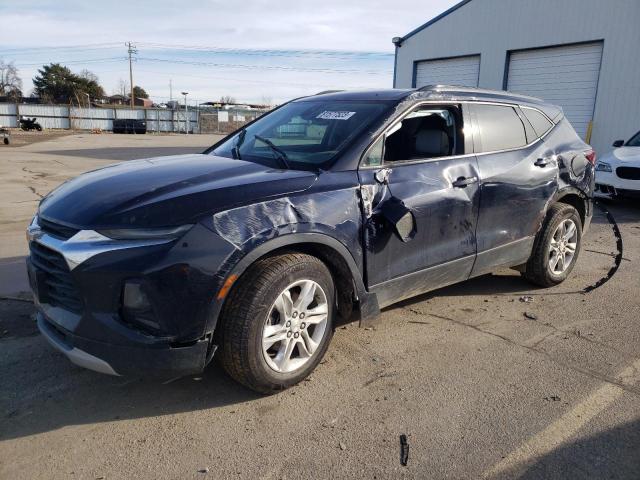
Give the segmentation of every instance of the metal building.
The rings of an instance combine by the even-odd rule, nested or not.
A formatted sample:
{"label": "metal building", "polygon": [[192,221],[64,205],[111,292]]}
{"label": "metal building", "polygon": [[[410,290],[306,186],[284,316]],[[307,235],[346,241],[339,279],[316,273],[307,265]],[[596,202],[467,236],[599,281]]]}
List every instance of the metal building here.
{"label": "metal building", "polygon": [[508,90],[539,97],[561,106],[578,133],[596,148],[599,154],[607,152],[615,139],[627,139],[640,128],[640,0],[464,0],[447,11],[402,37],[393,40],[396,47],[394,88],[418,87],[430,84],[446,84]]}

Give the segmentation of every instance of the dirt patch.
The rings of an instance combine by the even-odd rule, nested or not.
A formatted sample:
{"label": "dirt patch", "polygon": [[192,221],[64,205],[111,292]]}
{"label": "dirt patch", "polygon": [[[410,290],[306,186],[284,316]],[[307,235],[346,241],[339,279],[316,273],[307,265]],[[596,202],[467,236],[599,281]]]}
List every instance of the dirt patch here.
{"label": "dirt patch", "polygon": [[13,148],[28,145],[74,134],[75,132],[67,130],[44,130],[40,132],[34,131],[27,132],[17,129],[10,129],[10,144],[8,145],[0,144],[0,148]]}

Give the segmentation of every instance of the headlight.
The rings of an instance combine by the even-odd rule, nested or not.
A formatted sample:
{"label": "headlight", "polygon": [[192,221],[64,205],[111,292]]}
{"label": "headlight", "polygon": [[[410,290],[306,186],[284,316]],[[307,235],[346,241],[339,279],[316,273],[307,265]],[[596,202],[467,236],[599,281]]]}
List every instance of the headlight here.
{"label": "headlight", "polygon": [[605,162],[597,162],[595,170],[597,171],[608,172],[612,172],[612,168],[611,168],[610,164],[609,164]]}
{"label": "headlight", "polygon": [[177,239],[194,226],[189,224],[176,227],[148,228],[115,229],[99,230],[96,232],[111,239],[118,240],[152,239]]}

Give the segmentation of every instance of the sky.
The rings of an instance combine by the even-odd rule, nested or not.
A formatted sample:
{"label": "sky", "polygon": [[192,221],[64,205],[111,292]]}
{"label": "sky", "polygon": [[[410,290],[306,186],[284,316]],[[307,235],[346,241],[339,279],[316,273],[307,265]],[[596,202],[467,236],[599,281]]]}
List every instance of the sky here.
{"label": "sky", "polygon": [[316,2],[296,0],[245,0],[241,1],[193,0],[188,2],[149,0],[128,1],[46,0],[23,2],[0,0],[0,59],[15,62],[23,82],[23,92],[28,93],[34,88],[31,80],[43,64],[57,62],[67,65],[75,73],[87,68],[97,75],[107,94],[118,93],[120,80],[129,81],[126,41],[136,45],[133,67],[134,84],[142,86],[156,103],[164,102],[186,90],[191,103],[217,100],[224,95],[230,95],[240,102],[277,104],[295,97],[329,89],[388,88],[392,86],[394,48],[390,39],[405,34],[457,3],[453,0],[422,0],[370,1],[327,0]]}

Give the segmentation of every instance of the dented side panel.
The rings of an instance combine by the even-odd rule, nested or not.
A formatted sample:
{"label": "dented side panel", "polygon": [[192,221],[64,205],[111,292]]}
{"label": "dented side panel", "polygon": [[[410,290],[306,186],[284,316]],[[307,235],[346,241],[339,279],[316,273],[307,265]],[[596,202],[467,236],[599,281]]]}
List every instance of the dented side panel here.
{"label": "dented side panel", "polygon": [[[374,176],[376,170],[360,170],[363,187],[373,199],[372,215],[367,219],[365,238],[367,265],[367,280],[369,287],[441,264],[465,257],[474,256],[476,252],[475,232],[479,201],[477,184],[471,184],[463,188],[455,188],[452,182],[461,177],[473,177],[478,175],[474,156],[406,164],[388,165],[392,169],[388,185],[377,185]],[[408,243],[400,239],[391,226],[382,216],[381,207],[392,195],[400,200],[413,212],[416,223],[416,233]],[[468,277],[471,266],[459,270],[455,279],[462,280]]]}
{"label": "dented side panel", "polygon": [[211,229],[236,248],[225,264],[230,265],[263,243],[277,237],[298,233],[311,233],[325,234],[337,240],[348,249],[361,272],[363,259],[361,239],[361,230],[362,220],[359,205],[359,186],[356,172],[323,172],[316,183],[309,189],[302,193],[265,201],[220,212],[211,217]]}

